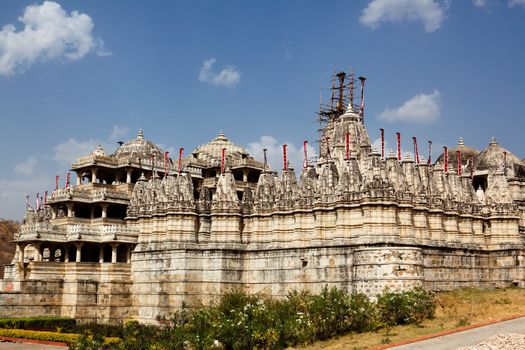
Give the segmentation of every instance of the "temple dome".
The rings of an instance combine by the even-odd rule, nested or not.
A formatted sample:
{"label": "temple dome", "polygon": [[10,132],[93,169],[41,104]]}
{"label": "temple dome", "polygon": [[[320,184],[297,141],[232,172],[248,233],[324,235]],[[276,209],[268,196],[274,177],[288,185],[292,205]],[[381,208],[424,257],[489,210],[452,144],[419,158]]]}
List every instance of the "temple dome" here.
{"label": "temple dome", "polygon": [[[506,164],[506,173],[508,177],[525,177],[525,164],[517,157],[509,151],[498,144],[495,138],[493,137],[487,148],[482,151],[474,161],[475,168],[478,170],[487,170],[493,172],[504,170],[504,164]],[[505,152],[506,154],[506,160],[505,157]]]}
{"label": "temple dome", "polygon": [[[448,149],[449,166],[452,166],[453,168],[457,168],[457,154],[458,148],[461,152],[461,165],[466,166],[470,158],[475,159],[480,153],[480,151],[472,147],[465,145],[464,141],[462,137],[460,137],[457,147]],[[444,164],[444,152],[441,153],[434,164]]]}
{"label": "temple dome", "polygon": [[209,167],[220,166],[222,150],[225,149],[226,157],[229,161],[234,160],[248,158],[249,154],[244,148],[233,143],[226,137],[222,131],[213,140],[208,143],[199,146],[194,150],[192,152],[193,158]]}
{"label": "temple dome", "polygon": [[162,158],[164,154],[163,150],[152,142],[145,139],[141,128],[138,133],[136,138],[132,140],[127,142],[121,146],[115,151],[114,156],[118,158],[122,158],[126,157],[133,158],[149,159],[153,156],[158,158]]}

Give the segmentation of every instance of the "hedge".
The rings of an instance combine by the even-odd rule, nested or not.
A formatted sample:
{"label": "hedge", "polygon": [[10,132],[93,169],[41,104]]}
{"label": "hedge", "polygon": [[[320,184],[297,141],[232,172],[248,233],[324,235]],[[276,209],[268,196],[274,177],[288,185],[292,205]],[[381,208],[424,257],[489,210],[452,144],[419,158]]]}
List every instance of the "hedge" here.
{"label": "hedge", "polygon": [[[48,341],[65,343],[69,345],[75,345],[80,337],[80,334],[63,333],[43,331],[24,330],[18,329],[0,329],[0,336],[8,337],[13,338],[17,338]],[[118,338],[111,338],[107,337],[109,338],[104,338],[104,344],[109,345],[118,344],[121,340]]]}
{"label": "hedge", "polygon": [[54,331],[74,331],[76,324],[76,320],[72,318],[66,317],[30,317],[26,318],[0,318],[0,328],[13,329],[27,329],[31,330]]}

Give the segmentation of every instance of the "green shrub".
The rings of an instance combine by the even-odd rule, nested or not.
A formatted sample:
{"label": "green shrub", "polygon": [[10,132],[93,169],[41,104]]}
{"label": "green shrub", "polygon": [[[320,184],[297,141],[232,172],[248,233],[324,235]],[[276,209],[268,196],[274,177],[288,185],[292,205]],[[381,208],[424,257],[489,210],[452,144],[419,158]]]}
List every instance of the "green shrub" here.
{"label": "green shrub", "polygon": [[[70,346],[75,346],[80,337],[81,336],[78,334],[43,331],[25,330],[19,329],[0,329],[0,336],[15,338],[50,341],[65,343]],[[117,338],[103,338],[103,345],[111,346],[119,343],[121,339]]]}
{"label": "green shrub", "polygon": [[0,328],[15,329],[37,330],[50,331],[55,331],[68,332],[74,330],[76,326],[76,320],[68,317],[31,317],[27,318],[0,318]]}
{"label": "green shrub", "polygon": [[434,295],[426,291],[421,287],[417,287],[412,290],[405,292],[389,292],[387,289],[383,294],[378,296],[377,305],[382,322],[388,327],[399,324],[407,324],[411,323],[419,325],[425,318],[434,318],[435,308]]}

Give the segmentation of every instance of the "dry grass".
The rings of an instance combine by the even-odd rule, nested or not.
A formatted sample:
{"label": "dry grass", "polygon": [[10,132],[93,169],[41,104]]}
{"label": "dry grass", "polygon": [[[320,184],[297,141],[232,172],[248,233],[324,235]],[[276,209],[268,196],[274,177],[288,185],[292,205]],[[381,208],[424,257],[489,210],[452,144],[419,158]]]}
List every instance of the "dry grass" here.
{"label": "dry grass", "polygon": [[307,350],[318,350],[323,349],[328,350],[367,349],[382,345],[389,342],[398,342],[404,340],[436,333],[472,324],[493,320],[497,320],[512,316],[525,314],[525,289],[511,288],[507,289],[490,290],[464,289],[451,292],[439,293],[437,299],[436,319],[424,321],[420,327],[414,325],[406,326],[397,326],[391,329],[389,333],[384,329],[377,332],[371,332],[347,335],[340,338],[315,343],[298,349]]}
{"label": "dry grass", "polygon": [[0,278],[3,278],[4,271],[3,270],[3,265],[11,263],[15,252],[15,244],[10,242],[13,238],[14,234],[18,229],[19,224],[14,221],[6,220],[0,220]]}

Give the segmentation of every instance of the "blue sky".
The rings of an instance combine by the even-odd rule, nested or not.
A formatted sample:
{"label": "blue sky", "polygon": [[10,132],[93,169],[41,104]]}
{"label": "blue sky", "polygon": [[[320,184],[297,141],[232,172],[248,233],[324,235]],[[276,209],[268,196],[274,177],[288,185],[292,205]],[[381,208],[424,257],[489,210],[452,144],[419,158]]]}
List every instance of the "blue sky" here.
{"label": "blue sky", "polygon": [[410,137],[417,136],[421,144],[432,138],[436,149],[443,145],[454,146],[461,135],[470,146],[483,149],[494,135],[504,147],[521,158],[525,156],[522,144],[525,88],[525,0],[453,0],[293,1],[77,1],[43,2],[3,0],[0,4],[0,114],[2,125],[0,143],[0,217],[20,219],[23,213],[25,195],[53,189],[55,175],[60,173],[62,182],[72,160],[77,156],[89,153],[100,141],[108,153],[113,151],[117,141],[133,138],[139,128],[144,128],[145,137],[172,151],[181,147],[189,150],[213,138],[221,130],[236,143],[244,146],[260,159],[262,146],[270,147],[272,164],[279,164],[279,150],[282,143],[288,143],[293,162],[300,163],[302,141],[316,139],[315,113],[318,109],[320,87],[328,86],[331,72],[352,66],[356,73],[366,75],[366,123],[372,140],[377,138],[381,127],[386,128],[387,142],[394,144],[394,132],[401,131],[408,150]]}

